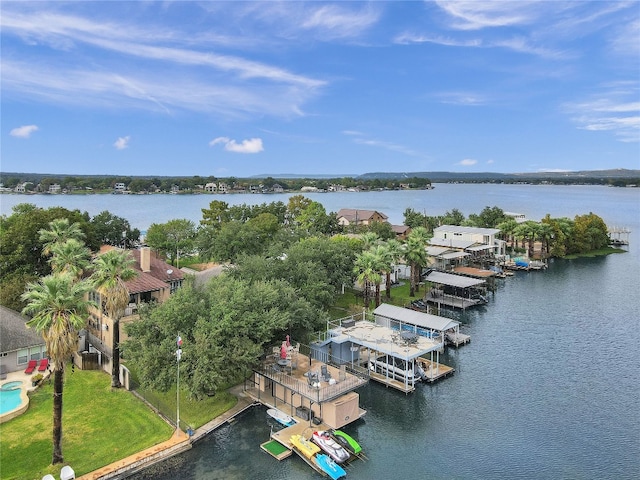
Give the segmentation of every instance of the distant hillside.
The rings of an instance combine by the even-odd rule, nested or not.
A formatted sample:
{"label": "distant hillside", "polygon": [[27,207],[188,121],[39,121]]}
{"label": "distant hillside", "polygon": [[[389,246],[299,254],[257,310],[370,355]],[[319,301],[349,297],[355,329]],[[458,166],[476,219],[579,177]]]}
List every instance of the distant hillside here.
{"label": "distant hillside", "polygon": [[428,178],[433,182],[460,181],[507,181],[537,179],[560,180],[558,179],[575,180],[590,178],[640,178],[640,170],[616,169],[611,169],[607,170],[582,171],[560,172],[538,172],[516,173],[477,172],[377,172],[365,174],[355,177],[363,180],[384,179],[396,179],[416,177],[419,178]]}
{"label": "distant hillside", "polygon": [[[264,179],[268,178],[277,179],[336,179],[347,178],[358,179],[363,181],[381,179],[400,180],[406,178],[429,178],[433,183],[456,182],[511,182],[536,180],[541,181],[545,180],[567,182],[578,182],[582,179],[640,179],[640,170],[620,169],[555,172],[534,172],[512,173],[484,172],[448,172],[444,171],[430,172],[373,172],[360,175],[348,174],[269,174],[240,177],[230,176],[241,179]],[[0,179],[13,177],[27,179],[33,182],[38,182],[46,178],[66,178],[70,177],[83,178],[101,178],[162,179],[193,178],[198,177],[203,179],[207,177],[197,176],[177,176],[155,175],[136,176],[122,175],[86,175],[10,172],[0,172]]]}

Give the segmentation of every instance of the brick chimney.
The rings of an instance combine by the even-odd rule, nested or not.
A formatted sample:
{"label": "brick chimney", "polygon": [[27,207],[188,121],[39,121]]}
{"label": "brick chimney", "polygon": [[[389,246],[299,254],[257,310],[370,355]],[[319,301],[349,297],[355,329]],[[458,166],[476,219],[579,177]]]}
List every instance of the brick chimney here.
{"label": "brick chimney", "polygon": [[142,247],[140,250],[140,267],[143,272],[149,272],[151,268],[151,259],[150,248],[148,247]]}

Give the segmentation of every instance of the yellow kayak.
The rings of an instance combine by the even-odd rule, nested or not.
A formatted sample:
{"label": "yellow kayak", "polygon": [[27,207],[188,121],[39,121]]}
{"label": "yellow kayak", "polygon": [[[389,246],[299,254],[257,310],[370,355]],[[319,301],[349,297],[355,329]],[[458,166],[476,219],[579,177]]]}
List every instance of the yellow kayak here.
{"label": "yellow kayak", "polygon": [[306,439],[300,435],[292,435],[290,439],[292,444],[307,458],[310,459],[315,455],[321,451],[319,446],[309,440]]}

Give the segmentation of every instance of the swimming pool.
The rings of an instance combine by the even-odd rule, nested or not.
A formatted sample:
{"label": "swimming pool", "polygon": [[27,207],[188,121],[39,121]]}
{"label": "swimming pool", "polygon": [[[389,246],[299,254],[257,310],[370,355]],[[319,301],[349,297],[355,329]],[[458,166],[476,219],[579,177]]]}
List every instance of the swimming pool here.
{"label": "swimming pool", "polygon": [[21,399],[22,381],[11,381],[13,382],[8,382],[0,386],[0,415],[7,413],[19,407],[22,401]]}

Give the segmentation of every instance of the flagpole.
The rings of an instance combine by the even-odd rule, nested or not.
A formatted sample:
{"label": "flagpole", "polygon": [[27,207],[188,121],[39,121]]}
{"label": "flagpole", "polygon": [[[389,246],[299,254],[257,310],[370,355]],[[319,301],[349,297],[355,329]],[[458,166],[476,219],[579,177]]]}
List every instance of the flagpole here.
{"label": "flagpole", "polygon": [[176,352],[177,362],[177,390],[176,394],[177,406],[177,417],[176,425],[178,429],[180,429],[179,422],[180,424],[179,409],[180,396],[179,391],[179,364],[181,357],[182,349],[181,351],[182,339],[178,333],[177,342],[177,348]]}

